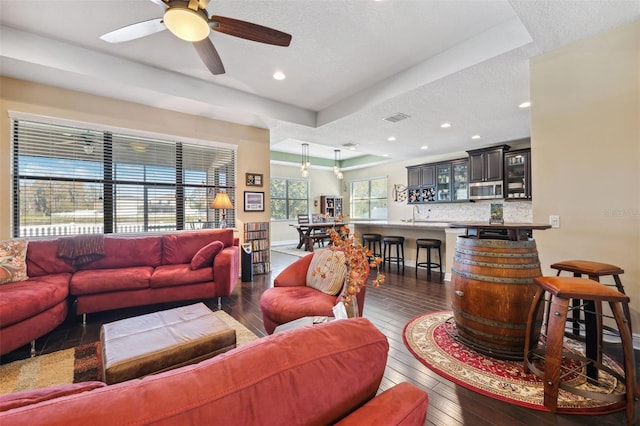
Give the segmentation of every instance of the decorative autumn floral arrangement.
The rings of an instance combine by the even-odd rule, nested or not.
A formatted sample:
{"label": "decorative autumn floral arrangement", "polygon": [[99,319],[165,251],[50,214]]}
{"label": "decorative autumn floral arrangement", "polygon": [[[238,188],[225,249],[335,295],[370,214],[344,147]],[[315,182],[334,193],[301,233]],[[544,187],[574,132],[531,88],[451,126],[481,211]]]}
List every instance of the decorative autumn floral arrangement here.
{"label": "decorative autumn floral arrangement", "polygon": [[[350,228],[344,224],[338,229],[334,228],[330,228],[328,232],[331,242],[329,249],[333,251],[339,251],[343,253],[347,267],[347,274],[343,296],[344,306],[348,306],[359,291],[367,285],[367,268],[376,269],[376,277],[372,281],[373,286],[377,287],[385,282],[385,276],[379,272],[379,266],[382,262],[381,257],[374,257],[372,251],[357,242],[355,234],[351,234]],[[318,266],[313,274],[320,274],[323,279],[326,275],[326,270]],[[341,222],[343,218],[340,216],[336,221]]]}

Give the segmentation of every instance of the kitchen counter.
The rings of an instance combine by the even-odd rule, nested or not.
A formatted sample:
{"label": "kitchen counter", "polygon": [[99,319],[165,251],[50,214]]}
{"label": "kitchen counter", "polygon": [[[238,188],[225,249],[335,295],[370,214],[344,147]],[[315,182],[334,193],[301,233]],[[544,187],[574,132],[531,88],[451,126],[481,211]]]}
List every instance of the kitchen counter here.
{"label": "kitchen counter", "polygon": [[367,226],[374,226],[382,228],[409,229],[443,230],[449,227],[449,223],[440,221],[364,221],[353,221],[349,224],[354,227]]}
{"label": "kitchen counter", "polygon": [[[416,260],[416,239],[421,238],[427,238],[438,239],[442,242],[441,247],[443,271],[447,271],[443,280],[448,281],[450,277],[450,266],[453,260],[453,254],[455,251],[455,242],[458,235],[464,234],[464,230],[456,229],[451,229],[448,222],[436,221],[352,221],[349,225],[356,235],[360,236],[364,233],[376,233],[384,236],[387,235],[401,236],[405,238],[404,250],[405,266],[415,267]],[[419,277],[421,277],[427,272],[421,271]],[[452,247],[448,251],[447,247]]]}

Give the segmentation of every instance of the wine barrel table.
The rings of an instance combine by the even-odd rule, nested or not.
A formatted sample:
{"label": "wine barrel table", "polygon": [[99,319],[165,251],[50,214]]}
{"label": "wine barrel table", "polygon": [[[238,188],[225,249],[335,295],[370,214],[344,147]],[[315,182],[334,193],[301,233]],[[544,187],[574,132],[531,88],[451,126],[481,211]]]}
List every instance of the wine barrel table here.
{"label": "wine barrel table", "polygon": [[[456,327],[456,336],[459,341],[478,352],[500,359],[523,360],[527,317],[537,287],[533,279],[542,275],[536,244],[530,236],[533,229],[548,229],[550,225],[517,224],[455,223],[449,226],[455,228],[467,228],[467,235],[458,237],[452,269],[452,280],[451,291],[452,309]],[[542,323],[542,314],[537,320],[538,325]],[[539,325],[536,329],[536,340],[540,329]]]}

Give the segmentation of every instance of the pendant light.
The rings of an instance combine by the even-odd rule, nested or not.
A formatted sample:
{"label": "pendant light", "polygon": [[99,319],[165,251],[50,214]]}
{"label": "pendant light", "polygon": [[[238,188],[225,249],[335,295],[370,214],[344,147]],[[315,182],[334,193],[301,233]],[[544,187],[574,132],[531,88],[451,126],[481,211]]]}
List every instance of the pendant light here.
{"label": "pendant light", "polygon": [[309,144],[305,143],[302,144],[301,167],[301,173],[303,177],[308,177],[309,175],[309,168],[311,164],[310,162],[309,151]]}
{"label": "pendant light", "polygon": [[334,164],[333,168],[334,174],[339,180],[343,179],[343,174],[340,169],[341,151],[339,150],[334,150]]}

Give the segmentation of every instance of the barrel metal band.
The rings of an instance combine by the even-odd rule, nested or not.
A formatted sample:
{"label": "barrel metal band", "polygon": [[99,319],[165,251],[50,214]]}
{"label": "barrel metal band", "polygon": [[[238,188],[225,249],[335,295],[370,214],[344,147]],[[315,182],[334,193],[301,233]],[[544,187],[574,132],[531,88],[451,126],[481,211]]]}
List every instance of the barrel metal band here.
{"label": "barrel metal band", "polygon": [[477,261],[469,259],[462,259],[455,255],[454,260],[455,261],[462,264],[476,266],[496,268],[507,269],[535,269],[540,268],[540,263],[528,263],[510,264],[490,262],[485,262]]}
{"label": "barrel metal band", "polygon": [[461,271],[452,267],[452,273],[458,275],[462,277],[479,281],[498,283],[510,284],[519,285],[527,285],[534,284],[533,277],[525,278],[504,278],[470,273],[465,271]]}
{"label": "barrel metal band", "polygon": [[505,253],[481,251],[466,249],[457,248],[455,253],[460,253],[470,255],[482,256],[487,257],[510,258],[538,258],[538,252],[526,252],[522,253],[506,252]]}
{"label": "barrel metal band", "polygon": [[[526,329],[526,324],[519,324],[507,323],[499,321],[492,320],[485,318],[479,317],[462,311],[456,307],[452,305],[452,310],[457,314],[466,319],[479,323],[486,325],[492,326],[496,326],[507,329],[522,330]],[[497,336],[497,338],[506,340],[517,341],[524,341],[524,338],[513,338]],[[486,336],[494,336],[493,334],[485,333],[480,331],[474,330],[474,333],[482,334]]]}
{"label": "barrel metal band", "polygon": [[457,244],[459,246],[484,247],[499,248],[534,249],[536,248],[536,244],[535,240],[521,241],[498,240],[488,239],[474,239],[464,238],[458,237]]}

